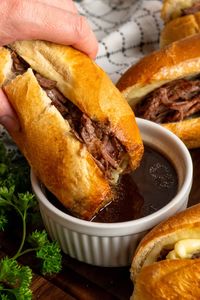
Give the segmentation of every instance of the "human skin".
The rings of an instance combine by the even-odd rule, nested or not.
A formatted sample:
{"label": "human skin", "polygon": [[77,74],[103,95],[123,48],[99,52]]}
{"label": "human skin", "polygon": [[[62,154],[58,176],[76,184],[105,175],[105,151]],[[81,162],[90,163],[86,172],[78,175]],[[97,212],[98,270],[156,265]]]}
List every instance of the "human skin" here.
{"label": "human skin", "polygon": [[[85,53],[93,59],[96,57],[98,46],[97,40],[88,23],[85,17],[79,15],[73,0],[0,0],[0,46],[4,46],[17,40],[34,40],[36,39],[45,40],[61,44],[70,45],[79,50]],[[0,122],[9,132],[20,130],[20,125],[16,115],[7,98],[0,88]]]}

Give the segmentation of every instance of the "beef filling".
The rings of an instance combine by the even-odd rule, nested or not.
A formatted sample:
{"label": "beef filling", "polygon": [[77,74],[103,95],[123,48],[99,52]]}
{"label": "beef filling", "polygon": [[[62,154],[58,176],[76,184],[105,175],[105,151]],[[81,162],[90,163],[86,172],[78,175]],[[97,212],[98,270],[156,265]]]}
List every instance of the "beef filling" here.
{"label": "beef filling", "polygon": [[200,252],[196,252],[198,253],[194,253],[191,258],[192,259],[199,259],[200,257]]}
{"label": "beef filling", "polygon": [[198,1],[195,3],[190,7],[183,9],[182,8],[181,15],[181,16],[190,15],[190,14],[194,14],[200,11],[200,1]]}
{"label": "beef filling", "polygon": [[[97,164],[104,173],[105,177],[111,179],[113,169],[117,169],[121,163],[123,159],[125,154],[125,150],[123,146],[120,142],[114,135],[111,131],[109,121],[105,122],[101,125],[99,122],[92,120],[76,106],[72,102],[62,95],[56,87],[56,81],[50,80],[40,75],[39,73],[35,72],[35,75],[40,85],[46,93],[51,100],[53,105],[57,108],[64,118],[69,122],[72,132],[78,140],[86,145],[88,150],[91,154]],[[12,52],[13,66],[13,72],[17,75],[22,74],[28,69],[29,65],[20,57],[14,52]]]}
{"label": "beef filling", "polygon": [[13,73],[17,76],[18,75],[22,75],[29,67],[29,65],[20,57],[13,51],[11,51],[11,55],[13,62],[12,69]]}
{"label": "beef filling", "polygon": [[157,261],[160,261],[165,260],[168,254],[172,249],[163,248],[160,253],[158,257],[157,256]]}
{"label": "beef filling", "polygon": [[200,111],[200,80],[195,80],[179,79],[166,84],[155,90],[146,96],[135,108],[135,115],[153,121],[157,123],[163,123],[180,121],[193,115]]}

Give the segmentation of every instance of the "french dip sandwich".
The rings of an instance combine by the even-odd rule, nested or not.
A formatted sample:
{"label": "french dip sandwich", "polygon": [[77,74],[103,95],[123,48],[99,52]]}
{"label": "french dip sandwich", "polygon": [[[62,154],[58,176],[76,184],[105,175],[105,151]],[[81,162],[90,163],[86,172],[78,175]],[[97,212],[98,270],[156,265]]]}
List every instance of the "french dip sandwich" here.
{"label": "french dip sandwich", "polygon": [[196,34],[200,32],[200,0],[163,0],[163,6],[161,12],[161,16],[165,24],[160,36],[160,47],[163,47],[173,42],[186,37]]}
{"label": "french dip sandwich", "polygon": [[36,174],[49,191],[55,195],[71,214],[83,219],[90,220],[105,204],[113,199],[113,186],[117,181],[120,174],[131,171],[138,167],[143,154],[143,145],[133,112],[123,97],[102,69],[97,66],[89,57],[73,48],[41,41],[21,41],[9,46],[0,48],[0,83],[9,99],[17,114],[21,125],[21,132],[12,132],[12,137],[30,164]]}
{"label": "french dip sandwich", "polygon": [[182,259],[184,260],[168,260],[159,262],[143,268],[141,272],[138,276],[134,290],[134,294],[132,295],[131,300],[172,300],[200,300],[200,259],[188,260]]}
{"label": "french dip sandwich", "polygon": [[158,225],[153,229],[143,238],[135,252],[131,267],[131,277],[135,285],[132,299],[136,300],[181,299],[200,299],[200,213],[200,203],[184,211],[179,213]]}
{"label": "french dip sandwich", "polygon": [[118,82],[117,86],[132,107],[136,116],[161,124],[176,134],[185,143],[188,148],[195,148],[200,146],[200,34],[199,34],[176,42],[143,58],[124,73]]}

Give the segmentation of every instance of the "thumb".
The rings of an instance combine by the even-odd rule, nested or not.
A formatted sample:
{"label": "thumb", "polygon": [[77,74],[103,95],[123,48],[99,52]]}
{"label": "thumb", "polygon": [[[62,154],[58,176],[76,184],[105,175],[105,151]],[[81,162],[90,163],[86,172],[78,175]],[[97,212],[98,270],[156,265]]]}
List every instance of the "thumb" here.
{"label": "thumb", "polygon": [[2,90],[1,88],[0,91],[0,124],[2,124],[9,132],[18,131],[20,130],[20,126],[19,121],[16,115],[16,114],[9,103],[9,102],[6,96]]}

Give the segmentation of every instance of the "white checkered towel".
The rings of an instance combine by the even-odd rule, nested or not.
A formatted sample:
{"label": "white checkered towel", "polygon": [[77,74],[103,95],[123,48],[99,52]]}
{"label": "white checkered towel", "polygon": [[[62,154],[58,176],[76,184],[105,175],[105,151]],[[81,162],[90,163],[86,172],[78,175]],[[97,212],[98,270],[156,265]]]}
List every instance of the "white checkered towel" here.
{"label": "white checkered towel", "polygon": [[96,62],[106,71],[114,82],[116,82],[120,75],[132,64],[136,62],[139,58],[152,51],[158,48],[158,41],[162,22],[160,17],[161,1],[157,0],[86,0],[76,1],[77,6],[80,13],[86,16],[90,23],[93,30],[98,38],[99,44],[99,50]]}

